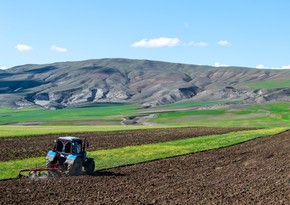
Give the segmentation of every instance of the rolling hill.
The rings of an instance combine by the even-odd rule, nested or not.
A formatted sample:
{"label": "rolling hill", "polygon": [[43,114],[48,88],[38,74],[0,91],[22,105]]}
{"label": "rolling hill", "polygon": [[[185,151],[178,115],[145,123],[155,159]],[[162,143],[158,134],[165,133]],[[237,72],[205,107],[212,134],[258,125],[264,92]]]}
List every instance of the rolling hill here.
{"label": "rolling hill", "polygon": [[199,101],[214,101],[219,100],[238,101],[242,103],[252,104],[276,101],[290,101],[290,70],[276,70],[235,67],[216,67],[145,60],[117,59],[99,59],[74,62],[63,62],[41,65],[24,65],[11,68],[7,70],[0,70],[0,107],[21,108],[21,107],[40,106],[49,109],[54,109],[96,103],[108,103],[131,102],[140,104],[144,107],[148,107],[188,100]]}

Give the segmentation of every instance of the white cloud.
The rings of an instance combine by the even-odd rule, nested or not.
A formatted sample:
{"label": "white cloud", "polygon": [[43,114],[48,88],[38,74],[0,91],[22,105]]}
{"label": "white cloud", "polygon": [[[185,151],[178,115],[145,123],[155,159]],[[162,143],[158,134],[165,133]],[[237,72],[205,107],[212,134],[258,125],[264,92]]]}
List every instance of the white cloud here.
{"label": "white cloud", "polygon": [[16,47],[17,50],[21,52],[31,51],[33,48],[31,46],[24,44],[17,44]]}
{"label": "white cloud", "polygon": [[4,70],[8,69],[8,67],[2,66],[0,66],[0,70]]}
{"label": "white cloud", "polygon": [[230,65],[222,64],[219,62],[215,62],[213,66],[216,67],[226,67]]}
{"label": "white cloud", "polygon": [[65,48],[59,47],[55,45],[52,45],[50,49],[53,51],[59,52],[60,53],[67,52],[67,48]]}
{"label": "white cloud", "polygon": [[259,64],[255,67],[258,69],[265,69],[266,68],[263,64]]}
{"label": "white cloud", "polygon": [[290,63],[289,65],[283,66],[282,65],[282,69],[290,69]]}
{"label": "white cloud", "polygon": [[181,45],[186,46],[191,46],[200,47],[204,47],[208,46],[208,43],[204,42],[196,42],[192,41],[188,43],[184,43]]}
{"label": "white cloud", "polygon": [[230,44],[230,42],[226,40],[221,40],[217,42],[218,45],[223,46],[229,46]]}
{"label": "white cloud", "polygon": [[148,48],[159,47],[173,47],[179,45],[181,42],[179,38],[173,38],[159,37],[161,38],[149,39],[143,39],[132,44],[131,46],[134,47],[144,47]]}
{"label": "white cloud", "polygon": [[259,64],[255,67],[258,69],[290,69],[290,64],[285,66],[279,67],[267,67],[262,64]]}

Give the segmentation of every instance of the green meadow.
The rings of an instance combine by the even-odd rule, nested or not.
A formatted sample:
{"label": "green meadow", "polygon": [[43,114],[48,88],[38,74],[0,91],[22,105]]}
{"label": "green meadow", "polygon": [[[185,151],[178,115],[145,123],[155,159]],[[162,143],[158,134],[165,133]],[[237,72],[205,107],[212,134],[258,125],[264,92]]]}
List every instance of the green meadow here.
{"label": "green meadow", "polygon": [[10,109],[6,108],[0,108],[0,125],[18,123],[36,122],[40,122],[45,125],[66,125],[83,124],[88,124],[92,121],[96,121],[98,124],[105,125],[119,125],[122,118],[131,114],[136,113],[138,106],[131,104],[119,104],[96,104],[89,106],[80,107],[72,108],[67,108],[55,110],[48,110],[41,108]]}
{"label": "green meadow", "polygon": [[[117,166],[133,164],[159,159],[176,156],[187,154],[229,146],[260,137],[272,135],[288,130],[285,128],[272,128],[270,129],[265,129],[245,131],[233,132],[225,134],[205,136],[165,142],[134,146],[129,146],[120,148],[104,150],[93,151],[89,153],[89,157],[94,157],[96,164],[96,169],[99,170],[109,168],[117,167]],[[45,166],[45,157],[37,157],[35,158],[30,158],[19,160],[0,162],[0,179],[11,178],[17,177],[19,170],[35,167]]]}

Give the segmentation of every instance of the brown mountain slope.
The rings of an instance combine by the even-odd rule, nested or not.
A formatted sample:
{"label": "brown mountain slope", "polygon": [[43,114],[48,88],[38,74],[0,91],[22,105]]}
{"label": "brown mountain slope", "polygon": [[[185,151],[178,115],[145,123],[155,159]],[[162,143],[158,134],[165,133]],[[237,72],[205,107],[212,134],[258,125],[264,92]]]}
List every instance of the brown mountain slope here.
{"label": "brown mountain slope", "polygon": [[230,100],[239,100],[243,102],[252,103],[271,101],[276,100],[287,101],[290,90],[288,87],[288,79],[290,79],[290,72],[287,70],[268,70],[234,67],[215,67],[183,64],[144,60],[116,59],[101,59],[97,60],[90,60],[75,62],[66,62],[41,65],[27,65],[19,66],[0,72],[0,107],[22,107],[35,105],[39,105],[48,108],[60,108],[75,105],[100,102],[134,102],[149,106],[171,103],[186,99],[208,101],[229,99]]}

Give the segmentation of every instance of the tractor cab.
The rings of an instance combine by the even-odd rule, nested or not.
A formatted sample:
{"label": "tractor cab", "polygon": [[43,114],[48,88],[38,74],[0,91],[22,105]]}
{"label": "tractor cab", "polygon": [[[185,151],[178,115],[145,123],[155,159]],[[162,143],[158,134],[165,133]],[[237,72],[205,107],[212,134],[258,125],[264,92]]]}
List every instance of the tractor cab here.
{"label": "tractor cab", "polygon": [[80,138],[74,137],[66,136],[64,137],[59,137],[55,142],[54,149],[52,149],[56,152],[61,153],[66,155],[69,154],[83,154],[84,150],[83,151],[82,141]]}

